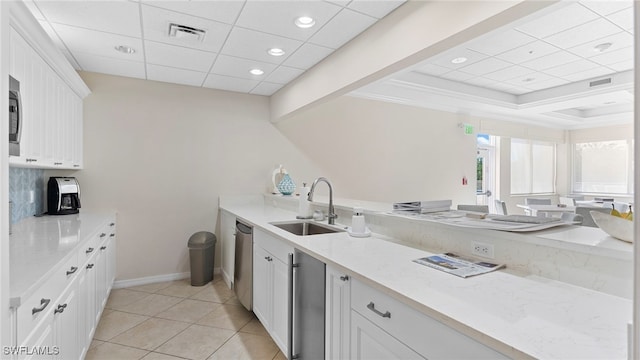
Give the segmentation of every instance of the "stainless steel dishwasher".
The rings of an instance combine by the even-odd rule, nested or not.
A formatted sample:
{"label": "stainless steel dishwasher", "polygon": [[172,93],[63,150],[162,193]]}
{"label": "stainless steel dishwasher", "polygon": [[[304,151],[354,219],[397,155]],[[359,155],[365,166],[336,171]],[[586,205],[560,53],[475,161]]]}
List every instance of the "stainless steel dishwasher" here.
{"label": "stainless steel dishwasher", "polygon": [[235,248],[234,284],[234,291],[238,299],[247,310],[252,310],[252,283],[253,241],[252,236],[253,230],[251,226],[236,221]]}

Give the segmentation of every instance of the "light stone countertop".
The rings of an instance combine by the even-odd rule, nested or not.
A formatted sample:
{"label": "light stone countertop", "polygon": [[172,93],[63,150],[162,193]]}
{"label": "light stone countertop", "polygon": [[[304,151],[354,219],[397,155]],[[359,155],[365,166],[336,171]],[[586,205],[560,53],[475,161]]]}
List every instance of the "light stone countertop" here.
{"label": "light stone countertop", "polygon": [[220,208],[288,242],[293,246],[333,266],[338,267],[367,284],[392,296],[400,301],[513,358],[566,359],[627,359],[627,325],[632,317],[632,300],[537,276],[523,275],[503,270],[464,279],[417,264],[411,261],[432,254],[426,251],[403,245],[399,240],[375,234],[368,238],[353,238],[345,232],[307,237],[295,236],[268,223],[272,222],[294,220],[297,213],[258,202],[252,202],[248,197],[241,201],[221,199]]}
{"label": "light stone countertop", "polygon": [[17,307],[36,290],[45,283],[50,273],[60,270],[64,263],[77,253],[81,246],[85,243],[105,225],[110,221],[115,221],[115,213],[94,213],[81,211],[79,214],[35,217],[26,218],[13,225],[10,237],[10,307]]}

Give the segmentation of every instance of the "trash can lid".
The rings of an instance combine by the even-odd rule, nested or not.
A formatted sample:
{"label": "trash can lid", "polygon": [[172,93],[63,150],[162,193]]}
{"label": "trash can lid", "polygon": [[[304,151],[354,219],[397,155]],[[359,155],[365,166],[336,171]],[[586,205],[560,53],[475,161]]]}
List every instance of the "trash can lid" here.
{"label": "trash can lid", "polygon": [[195,232],[189,239],[188,242],[188,248],[205,248],[214,245],[216,241],[216,237],[213,233],[205,231]]}

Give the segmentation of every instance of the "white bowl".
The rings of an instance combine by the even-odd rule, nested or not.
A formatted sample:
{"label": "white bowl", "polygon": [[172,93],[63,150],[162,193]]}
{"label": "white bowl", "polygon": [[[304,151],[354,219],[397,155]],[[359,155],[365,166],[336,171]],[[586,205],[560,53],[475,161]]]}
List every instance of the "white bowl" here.
{"label": "white bowl", "polygon": [[619,217],[604,213],[595,211],[589,211],[595,223],[604,231],[611,236],[620,240],[632,243],[634,238],[633,221],[623,219]]}

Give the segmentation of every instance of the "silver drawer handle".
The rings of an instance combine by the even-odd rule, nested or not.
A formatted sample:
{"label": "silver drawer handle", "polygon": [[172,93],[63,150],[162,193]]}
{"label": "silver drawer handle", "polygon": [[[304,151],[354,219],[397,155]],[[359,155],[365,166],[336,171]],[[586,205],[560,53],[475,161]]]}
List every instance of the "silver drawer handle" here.
{"label": "silver drawer handle", "polygon": [[73,266],[69,269],[71,270],[66,271],[66,275],[70,275],[74,273],[78,270],[78,268],[74,266]]}
{"label": "silver drawer handle", "polygon": [[86,253],[87,254],[88,254],[94,251],[94,248],[90,247],[85,251]]}
{"label": "silver drawer handle", "polygon": [[64,311],[67,306],[66,302],[65,304],[59,304],[57,308],[54,310],[54,314],[61,313]]}
{"label": "silver drawer handle", "polygon": [[102,246],[101,245],[100,250],[105,250],[106,248],[106,246]]}
{"label": "silver drawer handle", "polygon": [[111,227],[116,225],[114,224],[116,223],[110,223],[109,226],[111,226]]}
{"label": "silver drawer handle", "polygon": [[369,309],[378,315],[384,318],[391,318],[391,315],[389,311],[387,311],[384,313],[381,312],[376,309],[375,308],[375,304],[372,302],[370,302],[367,306],[368,310]]}
{"label": "silver drawer handle", "polygon": [[347,275],[342,275],[344,276],[340,276],[340,280],[344,281],[348,281],[349,280],[349,276]]}
{"label": "silver drawer handle", "polygon": [[92,269],[94,266],[94,264],[88,264],[86,267],[86,269]]}
{"label": "silver drawer handle", "polygon": [[102,233],[98,236],[101,238],[105,237],[106,235],[106,233]]}
{"label": "silver drawer handle", "polygon": [[112,233],[108,236],[113,237],[116,235],[113,233]]}
{"label": "silver drawer handle", "polygon": [[265,260],[270,261],[274,260],[269,256],[267,256],[266,255]]}
{"label": "silver drawer handle", "polygon": [[32,310],[32,315],[34,315],[42,311],[47,307],[51,300],[49,299],[43,299],[45,298],[41,299],[41,306],[38,308],[34,307]]}

